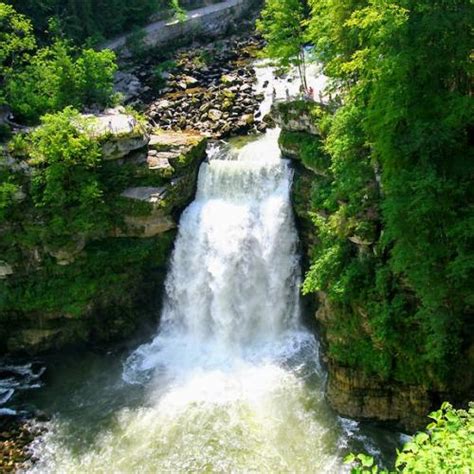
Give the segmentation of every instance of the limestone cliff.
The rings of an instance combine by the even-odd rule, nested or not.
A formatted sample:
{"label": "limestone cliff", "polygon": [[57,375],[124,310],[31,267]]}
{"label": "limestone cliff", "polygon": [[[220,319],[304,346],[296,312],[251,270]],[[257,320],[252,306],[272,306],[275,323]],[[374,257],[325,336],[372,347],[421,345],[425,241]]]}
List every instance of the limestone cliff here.
{"label": "limestone cliff", "polygon": [[58,239],[52,239],[50,229],[62,215],[51,218],[50,210],[38,206],[32,198],[39,170],[44,171],[44,164],[23,153],[4,151],[0,171],[15,177],[15,183],[21,183],[20,191],[12,209],[0,214],[0,248],[2,256],[0,263],[0,352],[32,354],[85,344],[119,340],[129,335],[147,321],[153,324],[157,317],[162,285],[180,211],[193,199],[199,166],[206,153],[206,138],[194,133],[166,132],[150,129],[122,108],[105,111],[102,115],[88,117],[87,133],[100,145],[101,159],[96,171],[105,211],[96,209],[104,219],[92,228]]}
{"label": "limestone cliff", "polygon": [[[346,175],[352,190],[355,182],[360,189],[355,199],[358,210],[349,215],[347,198],[341,190],[345,183],[335,183],[335,166],[324,147],[325,130],[323,118],[329,107],[314,102],[297,101],[288,103],[275,103],[271,116],[282,129],[279,141],[283,156],[294,160],[295,173],[292,196],[306,258],[306,271],[312,266],[308,276],[316,280],[309,297],[316,300],[316,318],[324,349],[324,360],[328,369],[327,399],[333,408],[341,415],[363,420],[390,422],[403,429],[413,431],[426,425],[428,413],[444,400],[464,401],[472,384],[472,372],[468,368],[472,361],[472,350],[467,349],[465,363],[448,383],[440,381],[431,373],[420,373],[419,369],[404,362],[409,358],[406,353],[393,351],[387,340],[413,338],[416,327],[411,328],[409,334],[403,323],[407,311],[416,311],[416,302],[409,288],[387,269],[378,275],[387,275],[387,283],[374,277],[376,269],[386,269],[386,259],[379,243],[384,231],[379,209],[384,196],[379,187],[376,167],[371,163],[356,164],[358,172]],[[391,317],[395,322],[402,321],[392,334],[380,334],[377,330],[377,318]],[[385,284],[388,292],[368,302],[367,296],[375,293],[375,286]],[[400,308],[399,301],[410,301],[414,308]],[[325,278],[325,288],[314,293],[314,286],[321,285],[321,278]],[[342,293],[341,285],[349,281],[349,288]],[[416,351],[411,343],[399,346]]]}

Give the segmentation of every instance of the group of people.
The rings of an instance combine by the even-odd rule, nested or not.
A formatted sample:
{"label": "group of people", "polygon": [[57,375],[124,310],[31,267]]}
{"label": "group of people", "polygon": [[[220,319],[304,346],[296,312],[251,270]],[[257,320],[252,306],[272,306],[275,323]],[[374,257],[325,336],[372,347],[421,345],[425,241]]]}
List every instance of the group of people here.
{"label": "group of people", "polygon": [[[310,87],[306,89],[302,84],[299,89],[299,93],[298,96],[306,100],[314,101],[315,100],[314,95],[314,91],[313,87],[310,86]],[[272,94],[273,100],[274,102],[276,99],[277,95],[275,87],[274,86]],[[288,87],[287,87],[285,91],[286,93],[286,100],[290,101],[290,95]],[[321,98],[321,91],[320,93],[320,100]]]}

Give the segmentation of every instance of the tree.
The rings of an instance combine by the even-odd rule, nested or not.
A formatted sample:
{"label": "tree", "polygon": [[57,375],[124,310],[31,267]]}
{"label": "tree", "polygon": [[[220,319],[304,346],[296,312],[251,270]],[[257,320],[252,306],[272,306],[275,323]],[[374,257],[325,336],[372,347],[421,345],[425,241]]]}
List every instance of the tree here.
{"label": "tree", "polygon": [[61,110],[67,106],[72,106],[78,109],[95,104],[103,106],[111,102],[113,94],[113,78],[116,70],[115,55],[111,50],[95,51],[91,49],[76,50],[63,40],[56,40],[52,45],[39,49],[29,63],[11,73],[6,83],[6,98],[14,113],[21,119],[34,124],[44,114]]}
{"label": "tree", "polygon": [[[308,29],[317,56],[342,105],[332,114],[324,145],[331,158],[330,186],[315,186],[313,199],[315,227],[319,242],[314,251],[312,266],[304,286],[306,292],[324,291],[335,315],[329,324],[329,354],[335,361],[395,382],[422,384],[435,390],[444,385],[468,392],[470,382],[462,376],[469,364],[466,354],[472,342],[472,321],[474,294],[471,283],[474,276],[474,157],[472,151],[472,134],[474,118],[471,77],[472,26],[474,10],[469,0],[313,0]],[[367,252],[359,253],[351,240],[368,241]]]}
{"label": "tree", "polygon": [[264,52],[267,56],[275,61],[277,65],[284,68],[297,67],[302,84],[307,91],[306,65],[306,59],[305,46],[308,42],[307,25],[309,10],[308,6],[305,0],[267,0],[265,6],[257,23],[257,29],[260,31],[267,42]]}
{"label": "tree", "polygon": [[[433,473],[450,472],[455,473],[470,472],[474,462],[473,448],[474,416],[474,403],[471,403],[468,410],[454,409],[451,404],[444,402],[440,409],[428,415],[434,421],[428,425],[425,431],[417,433],[410,441],[406,443],[401,451],[397,453],[394,472],[421,473],[429,472]],[[352,465],[352,474],[388,474],[388,470],[378,469],[372,457],[364,454],[346,456],[345,462]]]}
{"label": "tree", "polygon": [[31,134],[30,155],[33,168],[32,183],[32,197],[35,207],[41,211],[44,224],[44,230],[50,245],[61,245],[68,242],[72,237],[90,234],[98,231],[102,231],[105,225],[107,208],[103,198],[103,191],[99,172],[101,165],[101,151],[99,142],[91,136],[90,127],[94,126],[72,108],[66,108],[63,112],[46,115],[42,118],[41,125]]}
{"label": "tree", "polygon": [[36,47],[36,43],[31,22],[23,15],[17,13],[10,5],[0,2],[0,104],[5,100],[4,95],[4,85],[6,80],[13,71],[20,66],[27,60],[28,56]]}

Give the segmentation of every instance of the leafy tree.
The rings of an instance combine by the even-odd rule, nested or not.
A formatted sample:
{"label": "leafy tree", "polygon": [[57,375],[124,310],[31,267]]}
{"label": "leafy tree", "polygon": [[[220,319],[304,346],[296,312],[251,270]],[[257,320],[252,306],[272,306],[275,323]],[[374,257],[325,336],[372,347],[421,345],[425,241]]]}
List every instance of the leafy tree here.
{"label": "leafy tree", "polygon": [[96,51],[89,49],[77,51],[66,42],[58,39],[53,45],[40,49],[26,66],[11,74],[6,84],[6,97],[14,113],[24,120],[33,123],[43,114],[60,110],[67,106],[72,106],[78,108],[95,104],[106,105],[111,102],[113,93],[113,77],[116,70],[115,57],[114,53],[109,50]]}
{"label": "leafy tree", "polygon": [[[474,463],[474,403],[471,403],[468,410],[455,410],[450,403],[443,403],[440,409],[429,415],[434,421],[427,426],[426,431],[417,433],[403,448],[397,455],[394,472],[419,473],[439,473],[443,472],[450,473],[469,473]],[[365,454],[351,455],[346,457],[346,463],[352,464],[352,474],[359,474],[372,473],[387,474],[389,471],[378,468],[373,458]]]}
{"label": "leafy tree", "polygon": [[54,17],[57,21],[64,36],[80,44],[90,37],[95,42],[117,35],[143,25],[149,21],[151,15],[161,9],[169,8],[169,0],[36,0],[9,0],[15,8],[32,19],[36,31],[42,39],[47,38],[45,34],[49,29],[48,23],[50,18]]}
{"label": "leafy tree", "polygon": [[311,12],[307,23],[301,21],[302,2],[281,2],[268,0],[259,25],[269,43],[269,53],[288,65],[297,48],[290,38],[302,38],[296,45],[311,41],[337,100],[338,108],[330,118],[323,139],[324,148],[331,158],[327,186],[315,180],[312,202],[315,229],[319,242],[314,249],[312,264],[304,285],[304,292],[325,291],[334,316],[328,324],[329,355],[336,361],[394,381],[423,384],[435,390],[447,385],[466,391],[470,382],[462,375],[469,363],[465,356],[472,342],[472,321],[474,294],[471,283],[474,276],[474,216],[472,135],[474,114],[471,61],[474,9],[470,0],[310,0]]}
{"label": "leafy tree", "polygon": [[31,22],[23,15],[17,13],[10,5],[0,2],[0,105],[5,100],[4,95],[4,83],[11,73],[25,62],[29,55],[36,47],[36,43]]}
{"label": "leafy tree", "polygon": [[90,128],[93,124],[88,120],[81,117],[78,112],[71,108],[67,108],[62,112],[52,115],[46,115],[42,118],[41,125],[31,134],[30,152],[33,167],[32,186],[32,197],[34,206],[41,210],[44,222],[44,230],[51,245],[61,245],[68,242],[71,236],[88,235],[103,231],[106,220],[107,208],[104,202],[99,172],[101,165],[101,155],[100,144],[92,136]]}
{"label": "leafy tree", "polygon": [[307,89],[306,66],[306,59],[305,46],[308,41],[306,22],[309,13],[309,9],[305,0],[267,0],[265,6],[257,23],[257,29],[260,31],[267,42],[264,52],[266,56],[276,61],[279,66],[285,68],[297,66],[301,81],[305,90]]}

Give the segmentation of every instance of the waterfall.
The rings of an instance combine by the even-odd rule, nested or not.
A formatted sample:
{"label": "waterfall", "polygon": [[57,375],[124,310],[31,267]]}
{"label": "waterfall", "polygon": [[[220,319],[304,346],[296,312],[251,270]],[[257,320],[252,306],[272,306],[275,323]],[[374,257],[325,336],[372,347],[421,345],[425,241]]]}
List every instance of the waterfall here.
{"label": "waterfall", "polygon": [[254,355],[263,349],[281,347],[281,341],[290,336],[301,335],[299,323],[299,292],[300,276],[297,249],[297,234],[294,225],[290,197],[292,173],[288,161],[281,159],[273,131],[265,138],[247,146],[233,159],[212,159],[202,165],[200,169],[196,199],[183,213],[166,283],[166,295],[159,332],[152,343],[141,347],[128,360],[124,375],[128,382],[138,382],[155,369],[170,361],[169,352],[183,352],[178,358],[189,356],[189,363],[210,363],[244,354]]}
{"label": "waterfall", "polygon": [[37,452],[40,461],[31,470],[37,473],[186,473],[190,472],[241,473],[323,473],[344,472],[342,457],[352,442],[361,442],[373,455],[377,452],[360,430],[358,423],[338,418],[324,400],[324,373],[318,363],[318,346],[315,338],[301,323],[299,288],[301,282],[297,238],[290,199],[292,172],[289,162],[281,158],[277,141],[279,130],[272,130],[241,148],[226,146],[210,149],[209,160],[201,165],[196,198],[182,214],[166,280],[164,304],[157,333],[128,356],[120,368],[122,379],[103,383],[102,389],[96,393],[96,382],[86,381],[75,394],[73,410],[69,410],[69,391],[63,395],[67,414],[53,420],[49,432]]}

